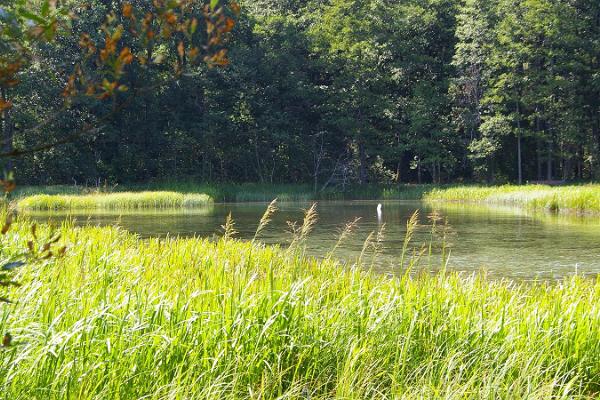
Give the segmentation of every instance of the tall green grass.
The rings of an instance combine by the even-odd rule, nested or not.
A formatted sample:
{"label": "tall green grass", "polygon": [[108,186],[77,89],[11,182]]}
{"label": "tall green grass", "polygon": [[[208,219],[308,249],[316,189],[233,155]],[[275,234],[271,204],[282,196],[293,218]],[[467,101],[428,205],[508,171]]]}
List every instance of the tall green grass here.
{"label": "tall green grass", "polygon": [[140,192],[136,193],[128,192],[104,194],[104,193],[81,195],[55,195],[41,194],[26,197],[18,201],[17,207],[22,210],[58,210],[81,209],[119,209],[123,210],[155,208],[188,208],[201,207],[212,204],[212,198],[205,194],[186,194],[174,192]]}
{"label": "tall green grass", "polygon": [[424,196],[427,200],[462,201],[481,202],[510,205],[514,205],[536,209],[543,209],[554,211],[595,212],[600,212],[600,185],[589,185],[552,187],[540,185],[513,186],[509,185],[494,187],[457,187],[442,189],[434,189]]}
{"label": "tall green grass", "polygon": [[[600,213],[600,185],[585,185],[554,187],[539,185],[511,186],[448,186],[418,185],[369,185],[327,189],[314,193],[310,185],[224,184],[220,185],[198,184],[191,182],[176,182],[172,183],[154,183],[146,185],[127,185],[98,189],[67,186],[31,187],[20,188],[15,196],[21,209],[47,210],[95,208],[118,209],[188,207],[198,207],[209,203],[213,200],[220,202],[269,202],[275,197],[282,201],[340,200],[346,199],[411,200],[474,202],[517,206],[541,210],[587,212]],[[102,190],[111,190],[107,194]]]}
{"label": "tall green grass", "polygon": [[[600,393],[600,282],[576,276],[557,283],[519,283],[487,280],[484,275],[434,274],[404,274],[391,278],[366,271],[363,264],[341,265],[329,257],[321,261],[303,256],[301,244],[317,217],[308,211],[304,224],[294,231],[294,247],[285,249],[234,240],[233,220],[229,222],[227,238],[215,242],[199,239],[142,239],[117,228],[73,227],[65,223],[60,230],[69,248],[64,258],[51,260],[41,267],[26,267],[18,279],[25,284],[8,294],[19,303],[0,308],[0,332],[11,331],[16,345],[0,350],[0,397],[8,399],[309,399],[425,398],[468,399],[551,399],[596,398]],[[12,252],[26,245],[28,224],[21,220],[5,240]],[[411,250],[411,237],[405,239],[406,266],[414,271],[419,268]],[[373,235],[363,253],[377,252]],[[274,209],[266,212],[257,231],[269,220]],[[48,227],[40,227],[38,235],[47,235]]]}

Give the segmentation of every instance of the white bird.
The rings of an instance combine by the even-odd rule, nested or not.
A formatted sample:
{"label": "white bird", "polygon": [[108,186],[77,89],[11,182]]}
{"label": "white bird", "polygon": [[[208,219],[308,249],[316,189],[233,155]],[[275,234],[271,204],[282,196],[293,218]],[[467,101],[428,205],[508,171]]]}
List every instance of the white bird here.
{"label": "white bird", "polygon": [[382,205],[380,202],[377,206],[377,216],[379,221],[383,220],[382,219]]}

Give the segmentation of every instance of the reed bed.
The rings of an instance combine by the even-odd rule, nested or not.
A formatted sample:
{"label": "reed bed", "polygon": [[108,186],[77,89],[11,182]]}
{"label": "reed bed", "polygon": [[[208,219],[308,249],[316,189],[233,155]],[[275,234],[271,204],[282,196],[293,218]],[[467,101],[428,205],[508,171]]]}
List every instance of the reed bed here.
{"label": "reed bed", "polygon": [[540,185],[484,187],[466,186],[432,190],[423,197],[428,200],[437,201],[480,202],[493,204],[514,205],[534,209],[541,209],[558,212],[600,213],[600,185],[586,185],[553,187]]}
{"label": "reed bed", "polygon": [[25,197],[17,202],[17,207],[22,210],[59,210],[82,209],[117,209],[124,210],[139,209],[190,208],[204,207],[212,203],[212,198],[205,194],[186,194],[174,192],[121,192],[119,193],[102,193],[82,195],[54,195],[42,194]]}
{"label": "reed bed", "polygon": [[[292,231],[294,245],[288,249],[235,240],[234,219],[225,224],[225,237],[214,242],[195,238],[144,239],[115,228],[61,226],[62,241],[69,246],[65,256],[21,271],[22,286],[7,293],[18,303],[0,307],[0,332],[11,331],[15,344],[0,350],[0,392],[5,399],[241,399],[364,399],[368,398],[523,399],[596,399],[600,392],[600,282],[576,276],[554,283],[519,283],[489,280],[482,274],[414,273],[419,267],[410,235],[405,239],[405,269],[414,271],[393,277],[374,274],[358,261],[344,266],[329,257],[321,261],[303,255],[302,241],[318,218],[313,208],[307,210],[304,223]],[[28,224],[21,220],[5,239],[4,250],[14,252],[26,245]],[[366,244],[364,253],[375,252],[384,228]],[[272,205],[259,224],[258,233],[276,210]],[[50,235],[46,226],[38,228],[38,236]]]}
{"label": "reed bed", "polygon": [[473,202],[517,206],[533,209],[587,213],[600,213],[600,185],[582,185],[553,187],[541,185],[467,186],[399,185],[378,185],[350,186],[343,188],[332,188],[314,193],[310,185],[223,184],[223,185],[197,184],[189,182],[177,182],[127,186],[113,186],[108,193],[98,189],[66,186],[30,187],[21,188],[15,195],[20,209],[41,210],[89,209],[125,209],[189,207],[200,207],[213,201],[224,202],[270,202],[274,197],[283,202],[306,202],[314,200],[372,199],[385,200],[418,200],[460,202]]}
{"label": "reed bed", "polygon": [[163,191],[191,194],[203,193],[208,195],[217,202],[269,202],[275,198],[282,202],[305,202],[313,200],[365,200],[374,199],[397,200],[418,200],[436,186],[430,185],[412,185],[408,184],[388,185],[354,185],[330,187],[315,192],[313,185],[301,184],[260,184],[256,183],[234,184],[209,184],[183,181],[185,182],[157,182],[142,184],[132,184],[96,186],[91,187],[62,185],[52,186],[28,186],[18,187],[14,197],[20,199],[40,194],[59,195],[83,195],[128,192]]}

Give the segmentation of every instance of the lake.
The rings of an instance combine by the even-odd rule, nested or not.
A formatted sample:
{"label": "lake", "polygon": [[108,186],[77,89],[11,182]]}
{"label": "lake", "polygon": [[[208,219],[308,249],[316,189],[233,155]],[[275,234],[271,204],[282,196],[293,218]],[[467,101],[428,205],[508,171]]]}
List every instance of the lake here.
{"label": "lake", "polygon": [[[448,269],[469,272],[486,270],[490,276],[523,279],[553,279],[575,274],[594,275],[600,273],[600,217],[559,216],[540,213],[532,214],[519,209],[461,204],[428,204],[420,202],[400,201],[383,201],[382,218],[378,218],[376,209],[378,202],[368,201],[318,202],[319,222],[306,243],[309,254],[319,257],[327,255],[336,244],[341,228],[348,222],[360,217],[356,231],[340,245],[332,256],[352,263],[360,254],[369,232],[378,231],[385,223],[385,232],[381,253],[374,262],[373,268],[383,273],[398,273],[398,263],[406,231],[406,222],[414,212],[418,210],[420,223],[410,247],[421,250],[423,244],[432,243],[431,254],[427,247],[419,265],[426,270],[438,270],[442,264],[441,255],[442,241],[450,251]],[[172,210],[124,212],[93,211],[30,213],[37,221],[57,223],[67,218],[73,218],[76,224],[109,225],[116,224],[143,237],[188,236],[214,237],[219,234],[227,215],[232,213],[239,239],[251,239],[267,204],[260,203],[238,203],[234,204],[218,204],[202,210]],[[262,234],[261,241],[270,244],[288,245],[290,237],[287,221],[302,221],[303,210],[309,207],[310,203],[282,203],[268,228]],[[438,234],[431,236],[432,213],[442,218],[437,224],[447,221],[447,226],[438,229]],[[444,240],[440,231],[446,232]]]}

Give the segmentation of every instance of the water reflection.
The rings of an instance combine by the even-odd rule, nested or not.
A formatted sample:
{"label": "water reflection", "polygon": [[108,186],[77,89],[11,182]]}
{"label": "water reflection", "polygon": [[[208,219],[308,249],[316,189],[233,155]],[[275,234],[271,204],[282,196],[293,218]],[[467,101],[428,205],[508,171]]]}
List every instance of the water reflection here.
{"label": "water reflection", "polygon": [[[382,272],[396,272],[406,231],[406,223],[415,210],[419,211],[419,226],[411,243],[417,248],[434,239],[432,253],[427,249],[426,262],[433,270],[441,267],[442,237],[445,237],[446,251],[452,253],[447,268],[470,272],[485,269],[492,276],[528,279],[539,278],[556,278],[575,273],[594,275],[600,273],[600,217],[536,214],[510,207],[491,207],[482,205],[385,201],[378,213],[378,202],[364,201],[346,201],[342,202],[321,202],[318,207],[319,221],[307,243],[308,253],[319,256],[326,255],[335,245],[340,228],[350,221],[360,217],[357,230],[336,249],[335,257],[352,262],[359,257],[365,240],[370,233],[377,231],[385,224],[382,254],[376,259],[375,267]],[[33,217],[39,221],[59,222],[71,217],[77,225],[104,225],[117,224],[144,237],[157,236],[194,236],[211,237],[218,234],[227,214],[232,212],[240,238],[249,239],[253,237],[258,223],[266,207],[264,203],[218,204],[203,210],[171,210],[122,212],[100,211],[72,213],[32,213]],[[289,239],[287,221],[301,221],[303,214],[302,209],[309,207],[310,203],[283,203],[269,226],[262,234],[261,240],[267,243],[287,245]],[[438,225],[447,220],[450,228],[443,234],[439,232],[431,236],[432,213],[437,213]]]}

